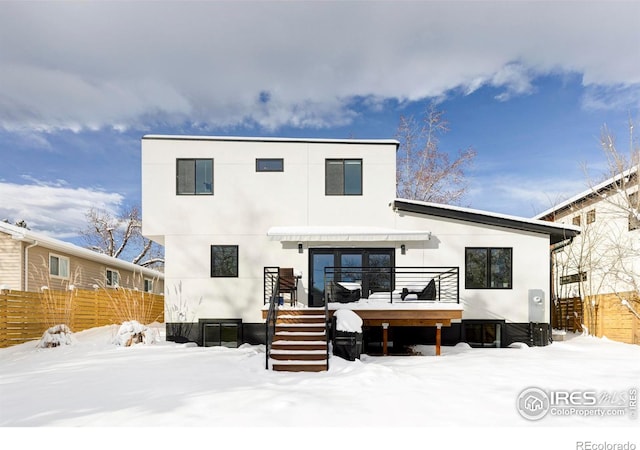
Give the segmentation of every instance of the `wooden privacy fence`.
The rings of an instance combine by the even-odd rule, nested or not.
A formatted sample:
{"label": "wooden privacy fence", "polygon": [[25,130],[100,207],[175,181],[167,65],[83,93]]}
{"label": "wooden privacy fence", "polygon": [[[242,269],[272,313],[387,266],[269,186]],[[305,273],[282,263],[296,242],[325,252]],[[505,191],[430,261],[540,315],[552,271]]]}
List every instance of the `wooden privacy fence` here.
{"label": "wooden privacy fence", "polygon": [[41,338],[45,330],[57,324],[66,324],[74,332],[92,328],[135,320],[143,324],[155,322],[164,322],[164,296],[121,288],[117,289],[81,290],[62,291],[46,290],[42,292],[0,291],[0,348],[6,347]]}
{"label": "wooden privacy fence", "polygon": [[[616,294],[605,294],[589,297],[584,302],[579,298],[560,299],[555,302],[552,319],[554,328],[563,329],[568,331],[581,332],[583,323],[591,334],[600,337],[606,337],[611,340],[633,344],[640,344],[640,317],[635,314],[640,314],[640,304],[637,293],[627,292]],[[622,303],[622,299],[626,299],[631,308]]]}

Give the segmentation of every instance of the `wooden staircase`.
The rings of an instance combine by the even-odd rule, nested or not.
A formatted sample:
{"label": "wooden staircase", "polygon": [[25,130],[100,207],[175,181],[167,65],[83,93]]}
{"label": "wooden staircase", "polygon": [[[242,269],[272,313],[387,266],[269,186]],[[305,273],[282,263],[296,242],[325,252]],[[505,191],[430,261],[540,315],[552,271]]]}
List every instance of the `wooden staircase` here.
{"label": "wooden staircase", "polygon": [[269,356],[272,370],[279,371],[302,372],[318,372],[328,370],[327,351],[327,334],[324,308],[305,308],[303,309],[280,309],[278,312],[274,336]]}

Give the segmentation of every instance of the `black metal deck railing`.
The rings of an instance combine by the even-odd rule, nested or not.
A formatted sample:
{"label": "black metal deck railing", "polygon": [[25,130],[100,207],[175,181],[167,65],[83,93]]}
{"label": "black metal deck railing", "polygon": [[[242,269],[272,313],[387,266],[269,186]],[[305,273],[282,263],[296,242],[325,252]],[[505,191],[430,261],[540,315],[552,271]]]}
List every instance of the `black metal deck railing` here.
{"label": "black metal deck railing", "polygon": [[275,333],[277,317],[279,290],[279,267],[264,267],[264,303],[269,305],[265,324],[266,326],[266,337],[265,360],[266,369],[269,369],[269,363],[271,348]]}
{"label": "black metal deck railing", "polygon": [[363,267],[327,267],[324,274],[325,278],[324,291],[325,305],[329,302],[347,303],[364,299],[387,301],[391,303],[403,301],[429,301],[453,303],[459,303],[459,267],[385,267],[381,268]]}

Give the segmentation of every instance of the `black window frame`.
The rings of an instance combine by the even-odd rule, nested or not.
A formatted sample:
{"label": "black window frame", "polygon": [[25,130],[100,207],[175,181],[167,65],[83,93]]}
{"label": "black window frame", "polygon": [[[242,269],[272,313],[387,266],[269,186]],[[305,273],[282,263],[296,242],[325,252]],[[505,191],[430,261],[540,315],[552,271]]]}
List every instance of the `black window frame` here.
{"label": "black window frame", "polygon": [[[284,158],[256,158],[256,165],[255,172],[284,172]],[[280,167],[275,169],[269,168],[261,168],[260,165],[261,162],[280,162]]]}
{"label": "black window frame", "polygon": [[[363,196],[363,162],[362,158],[327,158],[325,161],[325,196]],[[350,193],[346,192],[347,176],[345,169],[346,162],[358,162],[360,167],[359,174],[359,191],[355,193]],[[330,163],[335,163],[340,161],[342,164],[342,188],[340,193],[335,189],[329,189],[329,170],[328,168]]]}
{"label": "black window frame", "polygon": [[[243,342],[243,324],[242,319],[224,319],[209,318],[205,319],[199,319],[200,337],[200,345],[204,347],[220,346],[230,348],[238,348]],[[218,328],[219,339],[217,341],[207,340],[207,330],[209,327]],[[225,334],[223,331],[226,327],[227,331],[235,328],[235,341],[222,341]],[[227,345],[223,345],[223,342],[235,342],[236,346]]]}
{"label": "black window frame", "polygon": [[[210,248],[211,255],[210,260],[210,272],[211,278],[238,278],[239,266],[239,245],[211,245]],[[235,255],[231,257],[235,257],[235,263],[231,272],[227,272],[216,270],[216,258],[219,258],[220,256],[216,254],[218,250],[225,251],[229,250],[233,248]],[[223,255],[222,258],[228,257]]]}
{"label": "black window frame", "polygon": [[[513,247],[465,247],[465,289],[480,289],[503,290],[508,290],[513,289]],[[492,286],[491,256],[492,250],[507,250],[510,252],[509,259],[509,271],[508,275],[509,285],[505,287],[503,286]],[[485,278],[483,286],[472,286],[470,281],[469,264],[469,250],[486,250],[485,268],[486,268]]]}
{"label": "black window frame", "polygon": [[591,209],[593,210],[587,211],[586,216],[586,224],[590,224],[595,222],[596,220],[596,209]]}
{"label": "black window frame", "polygon": [[[502,348],[506,340],[506,322],[501,319],[466,319],[461,321],[461,341],[466,343],[473,348]],[[495,339],[492,341],[485,339],[492,334],[492,330]],[[480,335],[480,342],[476,339],[469,339],[476,336]]]}
{"label": "black window frame", "polygon": [[[214,158],[176,158],[176,195],[194,195],[198,196],[203,195],[214,195]],[[198,192],[197,186],[198,182],[197,175],[197,161],[211,161],[211,175],[210,190],[203,192]],[[180,164],[186,162],[193,162],[193,190],[181,190],[180,173]]]}

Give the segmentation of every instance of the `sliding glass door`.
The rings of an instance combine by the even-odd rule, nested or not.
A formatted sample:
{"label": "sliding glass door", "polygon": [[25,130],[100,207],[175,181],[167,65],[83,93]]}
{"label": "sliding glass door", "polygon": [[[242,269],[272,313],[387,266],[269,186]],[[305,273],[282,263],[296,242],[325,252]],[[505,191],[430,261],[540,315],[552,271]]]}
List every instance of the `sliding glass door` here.
{"label": "sliding glass door", "polygon": [[[361,283],[361,290],[363,297],[372,292],[389,291],[393,290],[393,277],[390,270],[394,265],[395,249],[391,248],[382,249],[352,248],[311,248],[309,265],[310,281],[309,306],[323,306],[325,284],[324,271],[325,267],[333,267],[340,268],[340,277],[341,281],[357,282]],[[352,272],[349,268],[353,268]]]}

